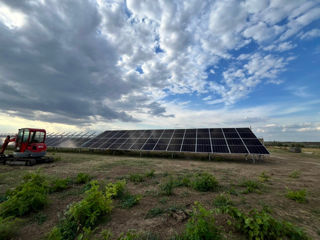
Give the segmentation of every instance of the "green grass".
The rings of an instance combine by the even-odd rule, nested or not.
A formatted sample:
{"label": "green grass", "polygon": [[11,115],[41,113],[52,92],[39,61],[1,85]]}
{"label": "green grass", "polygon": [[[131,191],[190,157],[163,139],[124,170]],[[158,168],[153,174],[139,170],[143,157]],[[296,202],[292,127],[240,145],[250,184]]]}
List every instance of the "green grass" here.
{"label": "green grass", "polygon": [[295,191],[288,189],[286,194],[285,196],[289,199],[293,200],[299,203],[306,203],[307,201],[307,197],[306,199],[307,193],[305,189]]}

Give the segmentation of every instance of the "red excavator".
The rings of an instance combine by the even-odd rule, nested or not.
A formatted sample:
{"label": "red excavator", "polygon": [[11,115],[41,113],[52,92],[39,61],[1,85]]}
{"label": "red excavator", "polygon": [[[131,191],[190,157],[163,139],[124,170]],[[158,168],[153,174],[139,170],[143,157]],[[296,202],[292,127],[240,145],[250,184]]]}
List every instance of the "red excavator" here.
{"label": "red excavator", "polygon": [[[53,162],[53,159],[49,157],[45,157],[46,153],[47,147],[45,143],[46,135],[46,129],[23,128],[18,130],[19,131],[15,138],[10,138],[10,136],[7,136],[2,146],[0,153],[0,160],[3,164],[12,165],[22,165],[31,166],[38,163],[46,163]],[[9,155],[4,154],[7,147],[10,142],[15,142],[14,153]]]}

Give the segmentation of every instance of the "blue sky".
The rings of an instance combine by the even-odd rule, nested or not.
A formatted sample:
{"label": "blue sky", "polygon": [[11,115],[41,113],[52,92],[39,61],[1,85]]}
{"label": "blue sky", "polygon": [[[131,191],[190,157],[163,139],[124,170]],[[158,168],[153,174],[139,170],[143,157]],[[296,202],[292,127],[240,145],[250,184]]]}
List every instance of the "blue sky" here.
{"label": "blue sky", "polygon": [[320,1],[290,0],[225,0],[217,1],[113,0],[61,1],[52,0],[18,1],[2,0],[0,7],[0,132],[13,132],[20,127],[43,127],[52,132],[71,131],[102,131],[108,129],[234,127],[250,126],[257,135],[268,140],[301,141],[320,141],[320,80]]}

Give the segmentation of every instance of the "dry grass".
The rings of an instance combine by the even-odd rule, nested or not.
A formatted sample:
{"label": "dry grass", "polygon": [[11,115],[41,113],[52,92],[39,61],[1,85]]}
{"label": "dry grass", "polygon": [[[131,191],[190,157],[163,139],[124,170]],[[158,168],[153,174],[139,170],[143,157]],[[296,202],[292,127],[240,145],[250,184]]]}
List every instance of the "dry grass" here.
{"label": "dry grass", "polygon": [[[198,201],[208,208],[213,208],[212,202],[215,197],[224,192],[231,192],[230,197],[235,206],[245,211],[255,208],[260,209],[267,207],[272,210],[272,214],[275,218],[287,220],[301,227],[314,239],[320,238],[318,234],[320,223],[319,213],[320,199],[320,191],[319,187],[320,177],[320,149],[303,149],[303,153],[290,153],[286,149],[274,148],[269,148],[272,154],[270,158],[261,163],[255,164],[242,161],[208,161],[154,158],[144,158],[90,154],[62,153],[55,153],[61,160],[51,164],[39,165],[31,167],[15,166],[0,166],[0,196],[4,194],[8,189],[18,185],[21,178],[26,172],[34,171],[40,168],[43,174],[56,177],[74,177],[80,172],[88,173],[95,179],[103,183],[113,182],[134,173],[143,173],[155,169],[155,176],[140,183],[127,182],[128,190],[133,194],[139,194],[143,196],[138,205],[129,209],[115,208],[110,219],[99,224],[95,234],[98,239],[100,231],[109,229],[115,237],[130,229],[135,229],[139,231],[151,231],[159,234],[162,239],[168,239],[172,234],[182,231],[187,219],[182,213],[169,214],[168,211],[152,218],[146,218],[147,213],[154,208],[169,209],[175,205],[187,212],[191,209],[194,202]],[[40,226],[33,215],[26,217],[29,221],[25,226],[21,228],[17,239],[41,239],[57,224],[59,217],[70,203],[81,200],[83,196],[83,185],[74,185],[70,189],[49,195],[50,203],[42,212],[47,218]],[[177,187],[173,189],[173,194],[165,197],[158,195],[159,185],[169,177],[196,173],[205,171],[215,176],[221,185],[221,190],[217,192],[199,192],[187,187]],[[239,179],[250,179],[258,181],[262,171],[270,177],[264,184],[264,191],[257,193],[241,194],[243,188],[239,186]],[[306,189],[308,193],[308,203],[300,204],[285,197],[286,189]],[[241,239],[241,235],[234,233],[226,233],[227,239]],[[290,178],[289,175],[294,171],[300,171],[300,178]],[[216,219],[218,223],[225,225],[226,221],[223,217]]]}

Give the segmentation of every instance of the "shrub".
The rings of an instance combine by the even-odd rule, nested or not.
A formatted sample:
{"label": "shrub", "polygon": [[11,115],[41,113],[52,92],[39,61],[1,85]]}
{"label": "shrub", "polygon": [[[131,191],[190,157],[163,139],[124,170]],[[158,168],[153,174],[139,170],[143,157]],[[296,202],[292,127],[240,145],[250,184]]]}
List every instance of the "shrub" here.
{"label": "shrub", "polygon": [[171,176],[168,180],[160,185],[160,192],[162,195],[166,195],[168,196],[173,194],[174,181],[173,180]]}
{"label": "shrub", "polygon": [[4,218],[0,217],[0,239],[4,240],[8,240],[13,238],[16,234],[20,225],[21,225],[22,221],[22,220],[12,217]]}
{"label": "shrub", "polygon": [[82,229],[85,233],[80,236],[83,236],[89,232],[97,223],[102,217],[110,213],[112,209],[112,202],[111,198],[107,197],[103,192],[99,190],[99,186],[97,181],[91,181],[91,188],[85,192],[85,198],[79,202],[75,203],[66,211],[65,216],[58,224],[49,234],[48,239],[55,240],[59,239],[68,240],[73,240]]}
{"label": "shrub", "polygon": [[300,171],[296,170],[294,171],[291,173],[290,173],[289,177],[294,178],[299,178],[301,173]]}
{"label": "shrub", "polygon": [[85,227],[92,227],[96,224],[100,217],[107,214],[111,212],[112,208],[111,203],[112,205],[112,200],[106,196],[103,192],[99,190],[99,186],[97,181],[91,181],[91,188],[85,192],[86,195],[84,199],[79,202],[72,205],[68,211],[68,214],[72,216],[72,217],[80,226]]}
{"label": "shrub", "polygon": [[192,182],[191,181],[191,186],[196,190],[204,192],[210,191],[214,191],[218,189],[219,185],[218,186],[218,182],[214,176],[208,173],[198,173],[200,174],[196,174]]}
{"label": "shrub", "polygon": [[192,213],[192,215],[187,224],[185,230],[180,236],[176,237],[176,239],[187,240],[217,240],[222,239],[222,234],[221,236],[220,229],[216,226],[215,221],[215,219],[212,211],[206,209],[198,203],[196,203]]}
{"label": "shrub", "polygon": [[262,185],[262,184],[254,180],[245,180],[240,183],[241,188],[242,187],[246,187],[246,190],[242,191],[243,194],[244,192],[244,194],[256,192],[257,193],[261,193]]}
{"label": "shrub", "polygon": [[76,182],[77,184],[81,184],[89,182],[91,180],[91,176],[85,173],[78,173],[77,177],[76,178]]}
{"label": "shrub", "polygon": [[228,207],[225,212],[235,219],[235,226],[237,230],[245,234],[248,239],[280,239],[305,240],[309,239],[307,235],[300,229],[288,222],[284,221],[279,221],[270,216],[267,212],[263,210],[259,212],[255,210],[250,211],[248,216],[243,213],[235,207]]}
{"label": "shrub", "polygon": [[49,186],[46,178],[38,173],[34,173],[30,174],[24,175],[23,182],[12,191],[8,192],[8,200],[0,204],[0,216],[4,217],[13,216],[22,216],[30,212],[34,212],[39,210],[43,208],[47,203],[47,194],[49,190]]}
{"label": "shrub", "polygon": [[66,178],[67,179],[54,179],[50,184],[50,192],[58,192],[64,190],[68,188],[70,183],[70,179]]}
{"label": "shrub", "polygon": [[126,194],[122,197],[121,203],[121,207],[124,208],[130,208],[138,204],[141,198],[141,195],[132,195],[128,193]]}
{"label": "shrub", "polygon": [[293,200],[300,203],[304,203],[308,201],[307,200],[306,197],[307,193],[305,189],[295,191],[291,190],[289,190],[288,188],[287,193],[285,196],[289,199]]}
{"label": "shrub", "polygon": [[121,198],[125,193],[126,181],[124,180],[120,180],[113,184],[114,183],[111,183],[107,184],[106,189],[106,196],[109,198]]}
{"label": "shrub", "polygon": [[214,206],[219,208],[223,208],[233,205],[232,200],[231,202],[230,197],[224,194],[222,194],[218,195],[213,201],[213,204]]}

